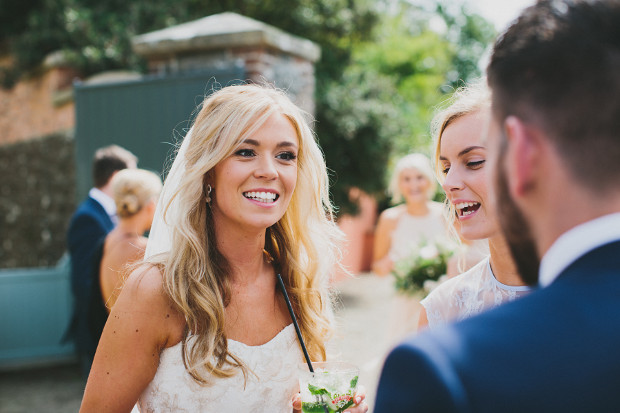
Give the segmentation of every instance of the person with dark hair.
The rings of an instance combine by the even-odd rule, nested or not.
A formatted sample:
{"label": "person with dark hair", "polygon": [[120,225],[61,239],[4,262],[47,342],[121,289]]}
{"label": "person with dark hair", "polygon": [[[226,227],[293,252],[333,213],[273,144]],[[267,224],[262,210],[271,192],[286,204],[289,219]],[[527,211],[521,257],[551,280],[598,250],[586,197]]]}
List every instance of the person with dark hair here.
{"label": "person with dark hair", "polygon": [[65,337],[74,342],[79,359],[83,374],[88,376],[97,345],[93,340],[89,330],[87,319],[87,311],[90,299],[93,254],[108,232],[114,228],[117,222],[116,215],[116,205],[112,197],[111,178],[120,170],[137,167],[137,157],[127,150],[117,145],[111,145],[98,149],[95,153],[92,167],[94,187],[90,189],[87,199],[80,204],[71,219],[67,235],[67,243],[71,260],[71,287],[74,300],[72,319]]}
{"label": "person with dark hair", "polygon": [[496,42],[486,74],[492,95],[492,117],[486,137],[489,149],[490,179],[499,221],[522,280],[539,287],[529,295],[458,323],[450,324],[408,339],[392,351],[385,363],[377,392],[376,413],[399,411],[470,412],[616,412],[620,403],[619,381],[620,373],[620,331],[616,328],[620,313],[620,147],[620,0],[541,0],[525,10]]}

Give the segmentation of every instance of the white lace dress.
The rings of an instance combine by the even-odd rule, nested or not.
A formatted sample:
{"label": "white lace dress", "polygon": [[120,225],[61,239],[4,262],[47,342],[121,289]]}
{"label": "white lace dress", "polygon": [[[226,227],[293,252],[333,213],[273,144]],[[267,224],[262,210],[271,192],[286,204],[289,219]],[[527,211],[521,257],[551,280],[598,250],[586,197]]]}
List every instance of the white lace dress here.
{"label": "white lace dress", "polygon": [[229,350],[244,361],[253,373],[248,374],[247,382],[244,387],[244,378],[241,372],[230,378],[224,379],[216,379],[211,386],[202,386],[193,380],[185,369],[181,356],[181,343],[166,349],[162,352],[159,365],[154,378],[142,394],[137,405],[141,413],[152,413],[173,412],[177,413],[212,412],[261,412],[290,413],[292,410],[292,397],[299,390],[297,367],[304,359],[298,343],[294,327],[291,323],[268,342],[259,346],[249,346],[233,340],[228,340]]}
{"label": "white lace dress", "polygon": [[500,283],[495,277],[491,269],[489,257],[487,257],[469,270],[462,274],[447,280],[435,288],[421,303],[426,310],[429,327],[433,328],[450,321],[459,321],[479,313],[485,309],[497,306],[505,302],[511,301],[528,293],[532,287],[524,286],[511,286]]}

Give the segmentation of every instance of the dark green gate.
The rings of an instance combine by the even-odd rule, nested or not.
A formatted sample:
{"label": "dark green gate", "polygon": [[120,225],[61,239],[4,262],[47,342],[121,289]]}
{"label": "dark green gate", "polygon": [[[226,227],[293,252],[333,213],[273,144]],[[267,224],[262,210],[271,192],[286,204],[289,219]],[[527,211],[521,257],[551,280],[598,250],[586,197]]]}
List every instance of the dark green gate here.
{"label": "dark green gate", "polygon": [[184,136],[197,112],[196,108],[209,93],[221,87],[241,82],[245,75],[242,68],[234,67],[221,71],[212,70],[174,76],[154,77],[116,83],[109,83],[98,85],[75,84],[76,119],[75,143],[76,153],[76,176],[77,184],[76,193],[78,202],[83,199],[92,185],[91,168],[92,157],[97,148],[111,144],[117,144],[129,150],[139,157],[139,167],[165,173],[164,166],[174,147],[175,142]]}

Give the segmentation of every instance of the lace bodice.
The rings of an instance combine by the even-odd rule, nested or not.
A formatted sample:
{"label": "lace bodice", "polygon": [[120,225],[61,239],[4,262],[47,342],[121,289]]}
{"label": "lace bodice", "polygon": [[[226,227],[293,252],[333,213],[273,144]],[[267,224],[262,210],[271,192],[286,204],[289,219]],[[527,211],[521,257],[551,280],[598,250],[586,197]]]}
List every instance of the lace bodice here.
{"label": "lace bodice", "polygon": [[532,288],[525,286],[511,286],[500,283],[493,274],[490,265],[490,261],[488,257],[466,272],[453,278],[447,280],[435,288],[421,303],[426,310],[429,328],[435,327],[450,321],[459,321],[479,313],[488,308],[497,306],[505,302],[511,301],[528,293]]}
{"label": "lace bodice", "polygon": [[229,350],[244,361],[250,371],[245,387],[242,371],[230,378],[216,379],[211,386],[202,386],[193,380],[185,369],[181,356],[181,343],[166,349],[162,352],[159,365],[154,378],[141,395],[138,405],[141,413],[152,413],[173,412],[177,413],[214,412],[262,412],[288,413],[292,411],[291,399],[298,390],[297,366],[304,361],[298,344],[294,327],[291,323],[270,341],[260,346],[249,346],[233,340],[228,340]]}
{"label": "lace bodice", "polygon": [[443,216],[443,206],[438,203],[431,203],[430,209],[429,213],[423,216],[417,216],[411,215],[406,212],[402,213],[398,220],[395,228],[391,234],[389,257],[395,262],[400,260],[408,256],[417,249],[422,241],[445,241],[447,237],[446,225]]}

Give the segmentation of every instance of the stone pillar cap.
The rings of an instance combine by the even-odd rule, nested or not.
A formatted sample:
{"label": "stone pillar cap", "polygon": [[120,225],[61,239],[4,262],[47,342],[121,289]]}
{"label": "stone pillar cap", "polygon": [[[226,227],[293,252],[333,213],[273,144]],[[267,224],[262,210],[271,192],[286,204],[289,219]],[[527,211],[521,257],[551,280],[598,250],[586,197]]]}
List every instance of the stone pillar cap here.
{"label": "stone pillar cap", "polygon": [[312,41],[289,34],[275,27],[253,19],[231,12],[227,12],[209,16],[167,28],[136,36],[132,40],[133,49],[138,54],[146,58],[153,56],[157,56],[208,50],[248,46],[266,46],[286,53],[304,58],[312,62],[317,61],[320,56],[320,47]]}

